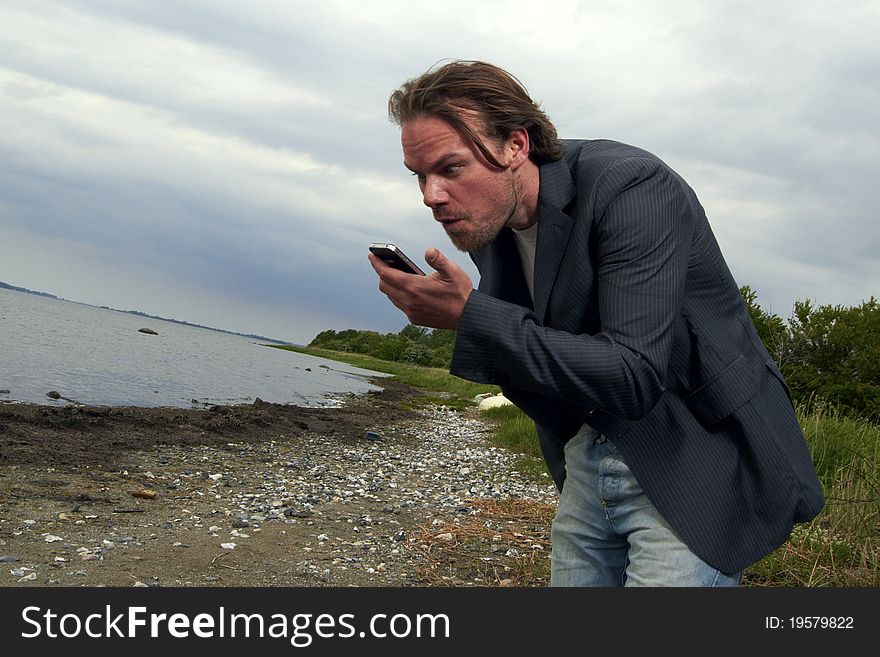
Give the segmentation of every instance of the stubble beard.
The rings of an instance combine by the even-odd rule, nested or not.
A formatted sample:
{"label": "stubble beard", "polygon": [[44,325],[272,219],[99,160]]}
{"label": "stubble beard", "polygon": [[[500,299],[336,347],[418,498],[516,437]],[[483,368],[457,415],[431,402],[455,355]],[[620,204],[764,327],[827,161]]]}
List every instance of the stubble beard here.
{"label": "stubble beard", "polygon": [[[466,230],[458,233],[446,230],[448,236],[454,247],[463,252],[473,252],[492,242],[515,215],[519,204],[519,199],[515,183],[511,179],[502,205],[497,206],[497,211],[486,213],[476,217],[468,213],[450,216],[462,221]],[[450,219],[449,215],[443,216]]]}

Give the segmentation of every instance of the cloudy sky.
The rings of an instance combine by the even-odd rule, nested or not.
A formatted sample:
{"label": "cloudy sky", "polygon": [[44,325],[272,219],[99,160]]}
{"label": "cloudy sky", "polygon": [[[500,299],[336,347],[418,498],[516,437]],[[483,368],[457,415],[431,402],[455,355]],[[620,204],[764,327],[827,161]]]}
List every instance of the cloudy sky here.
{"label": "cloudy sky", "polygon": [[291,0],[0,0],[0,281],[87,303],[140,311],[241,332],[306,343],[323,328],[398,331],[407,320],[379,294],[365,251],[370,241],[396,241],[420,263],[428,245],[455,253],[421,201],[415,182],[401,164],[398,129],[386,120],[387,95],[401,82],[448,58],[489,60],[514,72],[550,115],[564,138],[614,138],[654,151],[687,178],[699,195],[738,283],[751,285],[765,308],[787,318],[796,299],[854,306],[880,292],[880,232],[875,192],[880,174],[880,2],[855,0],[830,5],[823,0],[635,0],[462,2]]}

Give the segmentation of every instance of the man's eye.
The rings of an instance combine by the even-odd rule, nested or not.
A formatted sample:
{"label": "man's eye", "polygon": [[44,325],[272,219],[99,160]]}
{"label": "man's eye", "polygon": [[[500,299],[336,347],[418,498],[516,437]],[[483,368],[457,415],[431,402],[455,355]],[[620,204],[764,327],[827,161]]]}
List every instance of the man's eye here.
{"label": "man's eye", "polygon": [[445,175],[450,176],[457,174],[462,167],[459,165],[450,165],[446,167],[445,166],[444,171]]}

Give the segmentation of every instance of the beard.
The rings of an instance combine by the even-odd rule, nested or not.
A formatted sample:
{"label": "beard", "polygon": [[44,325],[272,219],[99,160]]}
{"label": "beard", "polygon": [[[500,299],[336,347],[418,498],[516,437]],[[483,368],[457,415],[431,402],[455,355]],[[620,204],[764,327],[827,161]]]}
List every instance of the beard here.
{"label": "beard", "polygon": [[[466,212],[458,213],[452,213],[434,212],[435,219],[442,222],[446,233],[453,245],[462,252],[470,252],[478,250],[495,239],[500,232],[514,216],[519,205],[517,190],[512,180],[500,190],[496,200],[489,209],[475,214]],[[454,219],[456,223],[446,223]]]}

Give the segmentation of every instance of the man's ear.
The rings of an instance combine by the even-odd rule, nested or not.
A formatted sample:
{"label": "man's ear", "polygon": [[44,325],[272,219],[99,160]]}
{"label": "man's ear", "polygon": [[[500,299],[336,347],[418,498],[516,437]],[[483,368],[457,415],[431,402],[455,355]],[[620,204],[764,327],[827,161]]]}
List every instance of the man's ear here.
{"label": "man's ear", "polygon": [[511,170],[516,170],[523,164],[529,160],[530,146],[530,139],[527,130],[523,129],[519,129],[510,133],[505,144],[505,153],[508,159],[508,163]]}

